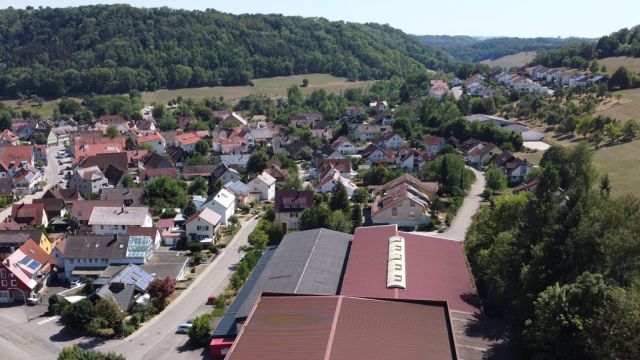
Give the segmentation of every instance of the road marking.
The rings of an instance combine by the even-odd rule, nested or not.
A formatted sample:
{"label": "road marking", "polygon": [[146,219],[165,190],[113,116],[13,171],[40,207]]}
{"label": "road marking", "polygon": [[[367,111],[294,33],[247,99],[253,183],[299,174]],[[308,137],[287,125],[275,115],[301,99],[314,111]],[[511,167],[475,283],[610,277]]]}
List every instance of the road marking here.
{"label": "road marking", "polygon": [[46,319],[42,320],[37,323],[38,325],[42,325],[49,322],[56,320],[57,320],[61,317],[57,316],[53,316]]}

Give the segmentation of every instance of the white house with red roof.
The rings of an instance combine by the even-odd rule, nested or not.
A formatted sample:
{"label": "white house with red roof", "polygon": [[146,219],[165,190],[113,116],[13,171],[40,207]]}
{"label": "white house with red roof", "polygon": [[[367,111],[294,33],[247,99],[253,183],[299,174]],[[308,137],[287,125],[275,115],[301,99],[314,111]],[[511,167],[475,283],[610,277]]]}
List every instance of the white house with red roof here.
{"label": "white house with red roof", "polygon": [[352,155],[357,154],[358,150],[356,146],[344,136],[339,136],[331,145],[331,147],[335,150],[339,152],[343,155]]}
{"label": "white house with red roof", "polygon": [[178,144],[178,146],[182,148],[185,152],[191,153],[195,151],[195,146],[197,142],[201,140],[195,133],[188,132],[178,135],[177,134],[175,139]]}
{"label": "white house with red roof", "polygon": [[136,139],[138,145],[143,144],[147,144],[151,145],[153,151],[159,153],[164,153],[166,146],[166,141],[162,135],[158,132],[154,132],[137,138]]}
{"label": "white house with red roof", "polygon": [[37,244],[33,240],[29,240],[1,262],[0,267],[0,304],[4,303],[21,302],[25,300],[24,297],[32,297],[36,289],[39,284],[45,284],[53,262],[50,256]]}
{"label": "white house with red roof", "polygon": [[350,179],[345,177],[338,170],[331,168],[326,174],[318,183],[314,190],[317,193],[329,193],[334,192],[336,186],[340,183],[343,185],[349,198],[352,196],[357,187]]}
{"label": "white house with red roof", "polygon": [[275,197],[275,189],[276,179],[267,172],[263,170],[263,172],[247,184],[250,193],[256,195],[260,200],[272,201]]}

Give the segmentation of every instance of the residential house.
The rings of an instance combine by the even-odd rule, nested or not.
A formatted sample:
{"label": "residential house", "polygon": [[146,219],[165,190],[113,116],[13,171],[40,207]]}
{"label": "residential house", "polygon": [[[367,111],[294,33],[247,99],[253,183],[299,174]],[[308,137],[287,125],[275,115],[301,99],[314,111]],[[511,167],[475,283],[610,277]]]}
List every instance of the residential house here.
{"label": "residential house", "polygon": [[416,226],[429,223],[431,217],[430,210],[431,203],[435,197],[438,188],[438,184],[433,182],[423,182],[416,178],[408,174],[404,174],[399,177],[389,182],[374,189],[375,200],[371,210],[371,219],[374,224],[396,224],[402,226]]}
{"label": "residential house", "polygon": [[215,170],[219,166],[214,164],[204,164],[202,165],[185,165],[182,170],[182,177],[186,180],[193,180],[199,177],[203,177],[207,178],[210,177]]}
{"label": "residential house", "polygon": [[342,176],[341,172],[335,169],[331,169],[321,178],[315,188],[315,193],[331,193],[335,191],[335,187],[340,183],[343,185],[349,198],[352,196],[357,187],[349,178]]}
{"label": "residential house", "polygon": [[14,188],[17,192],[30,194],[36,189],[38,185],[43,179],[43,175],[40,170],[28,164],[23,166],[15,172],[12,179]]}
{"label": "residential house", "polygon": [[383,149],[373,144],[369,144],[363,151],[362,149],[361,155],[367,164],[371,166],[376,165],[391,166],[395,166],[396,162],[394,153],[388,150]]}
{"label": "residential house", "polygon": [[230,192],[225,189],[221,189],[221,190],[206,203],[205,203],[204,207],[212,210],[221,216],[221,225],[226,225],[229,223],[229,219],[235,214],[236,202],[235,196]]}
{"label": "residential house", "polygon": [[370,124],[371,125],[389,126],[392,125],[395,120],[394,119],[392,115],[393,114],[386,113],[382,113],[376,115],[373,120]]}
{"label": "residential house", "polygon": [[405,146],[405,140],[399,135],[392,132],[389,132],[384,134],[380,137],[374,140],[374,144],[383,149],[399,149]]}
{"label": "residential house", "polygon": [[344,158],[325,158],[327,159],[322,159],[317,162],[317,166],[316,170],[317,174],[320,179],[324,178],[330,171],[335,170],[341,173],[342,176],[348,179],[350,179],[352,176],[351,160]]}
{"label": "residential house", "polygon": [[74,173],[68,184],[69,188],[74,189],[83,194],[90,193],[97,194],[105,187],[109,185],[109,183],[107,179],[97,166],[90,166],[92,167],[81,168],[77,168]]}
{"label": "residential house", "polygon": [[130,311],[135,304],[137,299],[144,295],[149,285],[156,277],[135,264],[129,264],[127,265],[110,265],[100,274],[98,278],[91,283],[91,287],[97,290],[88,297],[93,301],[100,299],[113,299],[123,313]]}
{"label": "residential house", "polygon": [[188,155],[188,153],[184,151],[181,147],[175,146],[168,146],[165,151],[167,156],[172,163],[176,165],[175,166],[179,168],[183,166],[183,162],[184,162]]}
{"label": "residential house", "polygon": [[96,278],[110,265],[136,264],[140,265],[145,263],[153,256],[153,240],[147,236],[109,235],[75,235],[71,234],[67,238],[64,250],[64,268],[65,278],[71,281],[88,277]]}
{"label": "residential house", "polygon": [[13,188],[13,182],[11,178],[6,177],[4,178],[0,177],[0,195],[5,196],[12,196],[14,195]]}
{"label": "residential house", "polygon": [[289,119],[289,124],[297,128],[300,128],[306,126],[310,128],[314,128],[315,124],[323,119],[322,115],[319,113],[302,113],[298,115],[293,115],[289,116],[288,121]]}
{"label": "residential house", "polygon": [[357,127],[355,131],[355,136],[357,140],[361,142],[370,141],[380,135],[392,132],[392,126],[374,125],[362,124]]}
{"label": "residential house", "polygon": [[144,158],[150,154],[151,153],[147,150],[141,149],[138,149],[134,150],[127,150],[126,152],[127,156],[128,166],[129,169],[138,168],[140,163]]}
{"label": "residential house", "polygon": [[201,140],[195,133],[190,132],[184,133],[176,136],[175,138],[178,146],[188,153],[193,153],[195,150],[195,146],[197,142]]}
{"label": "residential house", "polygon": [[153,223],[148,207],[95,207],[92,212],[87,225],[92,226],[92,233],[99,235],[122,235],[127,234],[130,227],[152,227]]}
{"label": "residential house", "polygon": [[190,125],[193,125],[197,123],[197,119],[194,117],[179,117],[178,120],[178,128],[181,129],[188,129],[186,128]]}
{"label": "residential house", "polygon": [[[230,192],[235,196],[236,200],[236,207],[245,206],[249,206],[253,201],[257,201],[256,194],[251,192],[249,186],[241,181],[235,181],[224,184],[224,189]],[[206,202],[206,198],[203,203]]]}
{"label": "residential house", "polygon": [[247,186],[249,189],[250,193],[255,194],[256,198],[262,201],[272,201],[275,197],[275,187],[276,179],[267,172],[263,170],[263,172],[247,184]]}
{"label": "residential house", "polygon": [[220,162],[210,174],[212,181],[220,181],[223,185],[227,183],[237,181],[241,181],[241,177],[238,171],[232,168],[225,162]]}
{"label": "residential house", "polygon": [[149,153],[141,158],[137,166],[141,169],[149,169],[170,168],[175,168],[171,161],[164,156],[157,153]]}
{"label": "residential house", "polygon": [[396,159],[397,159],[396,167],[407,170],[408,172],[413,173],[421,171],[426,164],[437,156],[433,154],[426,151],[421,151],[414,149],[408,148],[410,149],[401,149]]}
{"label": "residential house", "polygon": [[232,121],[236,123],[236,125],[240,125],[245,126],[249,123],[243,117],[238,114],[234,112],[232,112],[228,117],[223,120],[226,121]]}
{"label": "residential house", "polygon": [[275,202],[276,221],[282,222],[286,225],[286,230],[291,229],[297,229],[299,225],[299,219],[301,212],[305,209],[314,205],[314,193],[311,191],[285,190],[279,190],[281,191],[276,191]]}
{"label": "residential house", "polygon": [[478,167],[486,165],[493,157],[502,153],[502,150],[498,148],[495,144],[482,142],[480,142],[475,145],[464,152],[467,161],[470,165]]}
{"label": "residential house", "polygon": [[81,135],[73,138],[73,164],[79,164],[83,159],[100,154],[121,153],[125,153],[125,138],[120,136],[112,139],[112,138],[93,135]]}
{"label": "residential house", "polygon": [[33,240],[28,240],[14,252],[1,262],[0,267],[0,303],[24,302],[28,298],[33,297],[38,290],[46,285],[46,281],[51,270],[53,262],[50,256],[43,250]]}
{"label": "residential house", "polygon": [[32,146],[2,146],[0,149],[0,178],[13,177],[18,170],[27,165],[34,166],[33,150]]}
{"label": "residential house", "polygon": [[151,238],[153,247],[153,250],[157,250],[160,246],[162,241],[160,230],[157,226],[155,227],[129,227],[127,230],[127,235],[132,236],[143,236]]}
{"label": "residential house", "polygon": [[525,180],[526,176],[530,173],[533,167],[527,160],[523,160],[514,156],[510,152],[506,151],[496,156],[493,160],[493,164],[498,168],[503,170],[507,179],[510,184],[516,184],[520,183]]}
{"label": "residential house", "polygon": [[431,80],[430,82],[430,86],[428,90],[428,95],[436,99],[436,100],[440,100],[444,95],[449,94],[452,92],[449,88],[448,84],[442,80]]}
{"label": "residential house", "polygon": [[35,165],[35,161],[39,161],[43,163],[41,164],[47,165],[47,153],[46,155],[47,150],[46,145],[40,145],[34,144],[36,145],[32,145],[33,149],[33,153],[34,163]]}
{"label": "residential house", "polygon": [[75,133],[77,130],[77,128],[72,126],[62,126],[51,129],[47,138],[47,146],[63,146],[70,143],[71,134]]}
{"label": "residential house", "polygon": [[83,200],[81,201],[74,201],[71,206],[69,213],[70,217],[70,222],[75,221],[77,226],[79,230],[86,231],[90,231],[91,227],[88,224],[90,218],[94,208],[99,207],[120,207],[124,204],[122,200]]}
{"label": "residential house", "polygon": [[358,150],[356,146],[344,136],[339,136],[331,145],[331,147],[342,154],[343,155],[353,155],[357,154]]}
{"label": "residential house", "polygon": [[230,167],[234,169],[239,170],[245,168],[246,168],[247,164],[249,160],[250,156],[249,154],[242,154],[238,155],[222,155],[220,156],[221,162],[225,163]]}
{"label": "residential house", "polygon": [[192,215],[185,223],[186,230],[186,234],[193,240],[199,241],[205,239],[214,239],[216,234],[220,227],[221,217],[220,215],[209,208],[206,207],[197,213]]}
{"label": "residential house", "polygon": [[40,203],[44,204],[45,214],[51,223],[56,217],[59,222],[63,216],[64,217],[67,213],[65,202],[63,199],[47,198],[42,198],[38,199],[33,199],[31,203]]}
{"label": "residential house", "polygon": [[423,139],[423,143],[425,146],[425,150],[430,153],[433,154],[438,154],[446,144],[446,139],[442,137],[431,135],[426,135]]}
{"label": "residential house", "polygon": [[60,199],[64,201],[66,207],[70,207],[74,201],[80,200],[84,200],[80,192],[75,189],[68,189],[62,188],[56,184],[47,190],[45,192],[42,196],[42,199],[52,198],[55,199]]}
{"label": "residential house", "polygon": [[4,129],[0,134],[0,142],[14,146],[17,146],[20,139],[19,137],[10,130],[8,129]]}
{"label": "residential house", "polygon": [[150,181],[157,178],[164,176],[168,177],[174,180],[178,179],[177,178],[177,172],[175,168],[161,168],[157,169],[146,169],[140,170],[140,182],[146,184]]}
{"label": "residential house", "polygon": [[333,138],[333,133],[331,128],[327,129],[311,129],[311,133],[313,137],[316,137],[329,141]]}
{"label": "residential house", "polygon": [[30,204],[19,204],[13,203],[11,209],[11,219],[23,227],[31,228],[36,227],[48,227],[49,220],[44,209],[44,204],[40,203]]}
{"label": "residential house", "polygon": [[288,177],[289,173],[288,169],[283,169],[278,166],[278,165],[274,164],[265,170],[270,176],[271,176],[276,179],[276,182],[280,182],[285,180]]}
{"label": "residential house", "polygon": [[30,240],[36,243],[42,250],[48,254],[51,254],[53,249],[53,245],[46,235],[42,230],[36,229],[38,230],[4,230],[0,231],[0,259],[3,259],[7,257]]}
{"label": "residential house", "polygon": [[114,153],[97,154],[86,158],[79,164],[79,168],[89,168],[97,166],[107,180],[110,185],[117,186],[121,181],[123,177],[128,171],[128,158],[126,152],[120,152]]}
{"label": "residential house", "polygon": [[166,146],[166,141],[159,132],[154,132],[144,136],[136,137],[136,141],[138,145],[145,144],[149,144],[151,147],[153,152],[160,153],[164,153]]}
{"label": "residential house", "polygon": [[117,205],[105,205],[108,206],[120,206],[122,203],[126,206],[130,206],[137,207],[142,206],[144,202],[144,196],[145,188],[129,188],[117,187],[115,188],[106,188],[102,190],[101,197],[100,199],[103,201],[118,201],[121,203]]}
{"label": "residential house", "polygon": [[378,101],[374,101],[369,104],[369,110],[379,113],[385,112],[389,110],[389,106],[387,102],[380,100],[376,100]]}
{"label": "residential house", "polygon": [[351,105],[353,106],[348,106],[346,110],[345,115],[349,117],[356,117],[361,116],[366,114],[366,109],[362,106],[355,106]]}

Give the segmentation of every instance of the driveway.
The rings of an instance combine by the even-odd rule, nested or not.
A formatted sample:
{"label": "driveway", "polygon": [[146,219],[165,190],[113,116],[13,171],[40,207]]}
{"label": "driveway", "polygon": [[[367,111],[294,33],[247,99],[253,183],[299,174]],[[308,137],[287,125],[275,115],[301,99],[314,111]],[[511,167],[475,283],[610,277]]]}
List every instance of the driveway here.
{"label": "driveway", "polygon": [[59,352],[63,347],[75,345],[106,352],[111,351],[122,354],[128,359],[202,359],[208,352],[208,348],[192,347],[187,336],[175,334],[177,327],[182,323],[199,315],[212,310],[211,306],[205,305],[208,295],[221,293],[225,288],[233,272],[230,268],[243,257],[238,251],[240,246],[247,244],[248,236],[257,224],[258,220],[254,218],[246,222],[227,247],[200,275],[186,290],[163,311],[126,339],[116,340],[74,336],[65,332],[58,317],[47,317],[43,315],[47,305],[44,305],[39,314],[30,315],[30,322],[24,323],[24,307],[13,307],[10,313],[0,309],[0,348],[2,352],[0,358],[4,360],[23,359],[56,359]]}
{"label": "driveway", "polygon": [[485,179],[484,174],[474,168],[468,167],[476,176],[476,180],[469,191],[450,226],[447,230],[442,233],[431,233],[436,236],[458,241],[464,241],[466,233],[472,222],[472,218],[479,209],[482,200],[482,196],[485,186]]}

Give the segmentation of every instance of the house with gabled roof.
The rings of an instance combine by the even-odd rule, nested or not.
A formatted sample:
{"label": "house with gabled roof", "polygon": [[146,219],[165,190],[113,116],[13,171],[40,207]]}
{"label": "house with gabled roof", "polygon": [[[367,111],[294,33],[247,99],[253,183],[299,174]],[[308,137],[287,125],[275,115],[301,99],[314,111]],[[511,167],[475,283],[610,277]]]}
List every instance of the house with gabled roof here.
{"label": "house with gabled roof", "polygon": [[426,151],[421,151],[416,149],[410,148],[406,148],[404,149],[400,149],[396,158],[397,162],[395,167],[404,169],[412,173],[421,171],[424,166],[430,161],[432,161],[437,156],[433,154]]}
{"label": "house with gabled roof", "polygon": [[175,138],[178,146],[182,148],[186,152],[191,153],[195,151],[195,146],[197,142],[201,140],[195,133],[191,132],[187,132],[176,136]]}
{"label": "house with gabled roof", "polygon": [[83,194],[91,193],[98,194],[104,187],[108,186],[109,182],[98,166],[93,166],[89,167],[76,169],[68,184],[69,188],[76,190]]}
{"label": "house with gabled roof", "polygon": [[321,177],[318,183],[315,188],[315,193],[330,193],[334,192],[336,187],[339,183],[343,185],[349,198],[352,196],[357,187],[350,179],[342,175],[342,173],[334,168],[325,173],[324,177]]}
{"label": "house with gabled roof", "polygon": [[165,176],[175,180],[177,179],[177,172],[175,168],[161,168],[157,169],[146,169],[140,170],[140,174],[139,178],[142,183],[146,184],[150,181],[157,178]]}
{"label": "house with gabled roof", "polygon": [[143,144],[149,144],[154,152],[161,153],[165,152],[166,145],[166,141],[159,132],[154,132],[149,134],[135,138],[138,145]]}
{"label": "house with gabled roof", "polygon": [[431,203],[434,199],[437,192],[438,184],[433,182],[423,182],[416,178],[408,174],[404,174],[399,177],[374,189],[375,199],[371,209],[371,216],[373,224],[397,224],[401,226],[415,226],[428,223],[431,217],[430,210]]}
{"label": "house with gabled roof", "polygon": [[19,204],[13,203],[11,209],[11,219],[17,223],[24,227],[44,227],[48,226],[49,220],[46,214],[43,203],[27,204]]}
{"label": "house with gabled roof", "polygon": [[20,138],[9,129],[4,129],[0,135],[0,140],[1,142],[15,146],[18,144]]}
{"label": "house with gabled roof", "polygon": [[241,177],[238,171],[233,168],[228,164],[224,162],[220,162],[214,169],[210,174],[212,181],[220,181],[223,185],[229,182],[237,181],[241,181]]}
{"label": "house with gabled roof", "polygon": [[353,155],[357,154],[358,150],[356,146],[344,136],[339,136],[331,145],[331,147],[335,150],[339,152],[343,155]]}
{"label": "house with gabled roof", "polygon": [[387,102],[388,101],[378,100],[369,103],[369,110],[380,113],[381,112],[385,112],[389,110],[389,106]]}
{"label": "house with gabled roof", "polygon": [[54,262],[50,256],[31,239],[26,242],[0,263],[0,303],[24,302],[26,297],[34,297],[36,290],[46,285],[46,281],[53,266]]}
{"label": "house with gabled roof", "polygon": [[226,225],[229,223],[229,219],[235,214],[236,204],[236,200],[234,195],[230,192],[223,188],[216,195],[212,197],[204,204],[204,208],[208,208],[212,210],[221,216],[221,220],[220,221],[221,225]]}
{"label": "house with gabled roof", "polygon": [[0,149],[0,177],[6,178],[7,177],[12,177],[20,169],[27,165],[34,166],[33,148],[30,146],[2,146]]}
{"label": "house with gabled roof", "polygon": [[470,165],[478,167],[486,165],[493,157],[502,153],[502,150],[495,145],[495,144],[483,142],[478,142],[473,146],[465,150],[463,150],[467,161]]}
{"label": "house with gabled roof", "polygon": [[383,149],[399,149],[405,146],[406,142],[402,137],[397,134],[392,132],[389,132],[384,134],[380,137],[374,140],[374,144],[378,146]]}
{"label": "house with gabled roof", "polygon": [[205,208],[189,217],[185,223],[186,231],[186,235],[190,237],[193,240],[199,241],[205,239],[215,239],[215,236],[220,227],[221,220],[222,216],[206,206]]}
{"label": "house with gabled roof", "polygon": [[132,227],[145,227],[149,228],[153,226],[153,222],[148,207],[128,207],[122,206],[120,207],[94,207],[88,222],[88,225],[92,227],[92,233],[99,235],[123,235],[128,233],[128,229]]}
{"label": "house with gabled roof", "polygon": [[288,169],[284,169],[275,164],[273,164],[265,170],[271,176],[276,179],[276,182],[284,181],[289,175],[289,173]]}
{"label": "house with gabled roof", "polygon": [[[229,182],[223,185],[224,189],[225,189],[234,195],[236,199],[236,207],[244,206],[248,206],[254,201],[258,201],[256,194],[251,192],[248,185],[239,180],[237,181]],[[206,198],[202,203],[206,202]]]}
{"label": "house with gabled roof", "polygon": [[314,205],[314,193],[311,191],[287,190],[280,190],[276,192],[274,209],[276,214],[276,221],[282,222],[286,224],[286,229],[297,229],[299,225],[299,221],[300,213],[305,209]]}
{"label": "house with gabled roof", "polygon": [[393,131],[391,126],[377,125],[363,124],[357,126],[355,132],[355,136],[358,141],[362,142],[369,141],[373,140],[376,136],[383,134],[389,133]]}
{"label": "house with gabled roof", "polygon": [[524,181],[527,175],[531,172],[533,165],[526,160],[523,160],[514,156],[509,151],[505,151],[495,157],[492,162],[497,168],[503,170],[507,179],[510,184],[516,184]]}
{"label": "house with gabled roof", "polygon": [[378,146],[374,144],[369,144],[361,153],[362,158],[364,159],[367,164],[371,166],[376,165],[383,165],[392,167],[396,165],[395,154],[388,150],[383,149]]}
{"label": "house with gabled roof", "polygon": [[430,135],[426,135],[423,139],[423,143],[425,146],[425,150],[430,153],[434,154],[438,154],[446,144],[446,139],[442,137],[438,136]]}
{"label": "house with gabled roof", "polygon": [[262,173],[257,176],[247,184],[250,192],[256,196],[256,198],[262,201],[272,201],[275,197],[275,189],[276,179],[267,172],[263,171]]}

